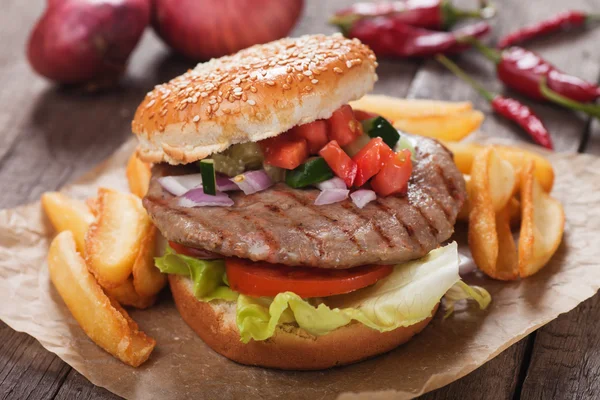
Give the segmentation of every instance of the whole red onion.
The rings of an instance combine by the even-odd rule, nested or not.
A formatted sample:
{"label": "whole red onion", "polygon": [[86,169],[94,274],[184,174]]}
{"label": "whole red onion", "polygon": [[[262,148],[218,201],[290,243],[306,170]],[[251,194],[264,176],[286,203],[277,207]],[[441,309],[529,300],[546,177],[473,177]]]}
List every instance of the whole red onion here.
{"label": "whole red onion", "polygon": [[288,35],[300,15],[303,5],[303,0],[154,0],[153,26],[161,38],[176,51],[194,60],[204,60],[229,54],[252,45],[272,41]]}
{"label": "whole red onion", "polygon": [[129,56],[141,37],[144,30],[150,21],[151,0],[49,0],[45,12],[37,23],[29,39],[27,51],[28,60],[36,72],[56,82],[71,84],[89,82],[105,82],[114,80],[120,76],[124,70]]}

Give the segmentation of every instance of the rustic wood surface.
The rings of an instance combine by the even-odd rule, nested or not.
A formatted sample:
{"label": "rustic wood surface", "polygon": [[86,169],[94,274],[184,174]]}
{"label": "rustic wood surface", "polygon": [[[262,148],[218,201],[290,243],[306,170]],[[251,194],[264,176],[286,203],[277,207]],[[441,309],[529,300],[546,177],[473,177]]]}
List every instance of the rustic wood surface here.
{"label": "rustic wood surface", "polygon": [[[45,1],[2,0],[3,12],[0,18],[0,168],[0,208],[13,207],[37,199],[42,192],[59,188],[110,155],[130,134],[130,120],[138,103],[152,86],[179,74],[193,65],[189,62],[172,55],[149,30],[133,55],[126,77],[118,89],[99,95],[91,95],[54,86],[34,74],[23,57],[28,30],[42,11]],[[429,399],[560,399],[564,398],[593,399],[600,397],[600,323],[596,317],[600,311],[600,297],[595,296],[571,312],[560,317],[508,349],[476,371],[454,383],[424,396]],[[110,399],[118,397],[103,389],[96,387],[29,336],[14,331],[0,322],[0,399]],[[399,96],[453,100],[470,100],[488,115],[482,129],[489,135],[524,138],[519,129],[493,116],[483,99],[432,61],[381,61],[376,92]],[[576,32],[537,41],[529,46],[567,71],[592,81],[600,79],[600,28],[594,31]],[[586,152],[600,155],[600,124],[582,116],[550,106],[534,104],[533,108],[541,115],[553,132],[557,150]],[[498,1],[499,15],[493,23],[496,37],[526,23],[541,19],[568,8],[600,12],[600,0],[504,0]],[[324,21],[332,11],[352,1],[347,0],[323,1],[307,1],[303,17],[292,34],[334,32]],[[459,57],[457,61],[490,89],[502,91],[500,83],[494,78],[493,67],[473,51]],[[474,6],[476,1],[454,1],[457,5]]]}

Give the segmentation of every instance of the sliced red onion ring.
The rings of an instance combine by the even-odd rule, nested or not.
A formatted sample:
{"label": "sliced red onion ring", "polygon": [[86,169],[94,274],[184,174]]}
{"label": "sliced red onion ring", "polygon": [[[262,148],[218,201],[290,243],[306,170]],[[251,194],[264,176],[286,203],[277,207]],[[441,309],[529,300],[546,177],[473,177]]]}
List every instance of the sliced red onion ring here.
{"label": "sliced red onion ring", "polygon": [[350,196],[352,200],[357,207],[361,209],[367,204],[377,198],[377,196],[375,192],[371,190],[365,189],[359,189],[352,193]]}
{"label": "sliced red onion ring", "polygon": [[178,206],[187,208],[207,206],[232,206],[235,202],[226,194],[218,191],[215,196],[211,195],[205,194],[202,188],[197,188],[189,191],[179,198],[177,202]]}
{"label": "sliced red onion ring", "polygon": [[158,178],[159,182],[163,188],[172,194],[176,196],[180,196],[184,194],[190,190],[198,187],[202,185],[202,179],[201,174],[193,174],[174,176],[167,176]]}
{"label": "sliced red onion ring", "polygon": [[231,191],[235,191],[240,190],[239,188],[235,183],[231,181],[229,177],[220,175],[216,175],[216,181],[217,189],[222,192]]}
{"label": "sliced red onion ring", "polygon": [[234,183],[247,195],[252,194],[264,190],[273,185],[273,182],[266,172],[263,170],[257,170],[255,171],[249,171],[239,175],[238,175],[230,180]]}
{"label": "sliced red onion ring", "polygon": [[345,200],[348,196],[350,190],[344,189],[326,189],[320,192],[314,203],[316,205],[323,205],[335,203]]}
{"label": "sliced red onion ring", "polygon": [[332,189],[347,189],[347,187],[345,183],[342,179],[338,177],[335,177],[328,180],[321,182],[315,185],[321,190]]}

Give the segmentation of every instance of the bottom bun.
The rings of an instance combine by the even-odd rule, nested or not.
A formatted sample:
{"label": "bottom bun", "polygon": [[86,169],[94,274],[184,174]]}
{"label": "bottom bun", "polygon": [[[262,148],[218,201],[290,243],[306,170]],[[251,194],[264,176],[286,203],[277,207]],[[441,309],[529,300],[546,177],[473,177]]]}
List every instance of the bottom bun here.
{"label": "bottom bun", "polygon": [[[349,364],[387,352],[408,341],[416,334],[422,331],[431,320],[431,317],[408,327],[401,327],[392,331],[380,333],[356,321],[322,336],[315,336],[296,326],[290,325],[278,325],[273,337],[263,341],[251,341],[246,344],[242,343],[235,319],[236,303],[227,301],[200,302],[194,297],[192,283],[188,278],[169,274],[170,287],[178,310],[187,324],[215,351],[232,360],[243,364],[290,370],[314,370]],[[437,311],[437,304],[432,315]]]}

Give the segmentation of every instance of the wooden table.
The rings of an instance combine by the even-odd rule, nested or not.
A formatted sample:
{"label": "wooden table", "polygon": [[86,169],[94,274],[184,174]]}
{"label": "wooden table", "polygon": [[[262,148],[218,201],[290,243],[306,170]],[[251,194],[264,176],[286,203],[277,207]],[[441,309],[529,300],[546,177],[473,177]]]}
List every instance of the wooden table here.
{"label": "wooden table", "polygon": [[[119,89],[99,95],[88,95],[55,87],[32,72],[24,56],[27,32],[42,11],[44,0],[3,0],[0,21],[0,162],[0,207],[13,207],[38,199],[42,192],[59,188],[110,155],[130,134],[130,122],[135,109],[147,91],[155,85],[179,74],[191,67],[191,63],[170,55],[161,42],[149,31],[134,54],[128,72]],[[458,381],[425,396],[430,399],[468,399],[565,398],[592,399],[600,397],[600,323],[597,316],[600,311],[600,296],[596,296],[508,349],[478,370]],[[14,399],[117,398],[113,394],[95,386],[29,336],[15,331],[0,322],[0,397]],[[397,96],[451,100],[470,100],[488,115],[482,130],[491,135],[525,139],[519,129],[493,116],[483,99],[432,61],[380,61],[378,82],[375,91]],[[596,82],[600,76],[600,29],[586,32],[574,32],[535,42],[531,47],[568,72]],[[557,151],[584,152],[600,155],[600,124],[589,119],[555,107],[534,104],[533,108],[539,113],[552,131]],[[526,23],[552,15],[567,8],[600,12],[600,0],[504,0],[498,1],[499,15],[493,23],[496,37]],[[303,17],[292,35],[334,31],[325,22],[329,13],[351,1],[313,1],[307,1]],[[459,63],[490,89],[501,91],[501,85],[494,77],[493,66],[473,52],[460,56]],[[466,0],[455,4],[474,6]]]}

